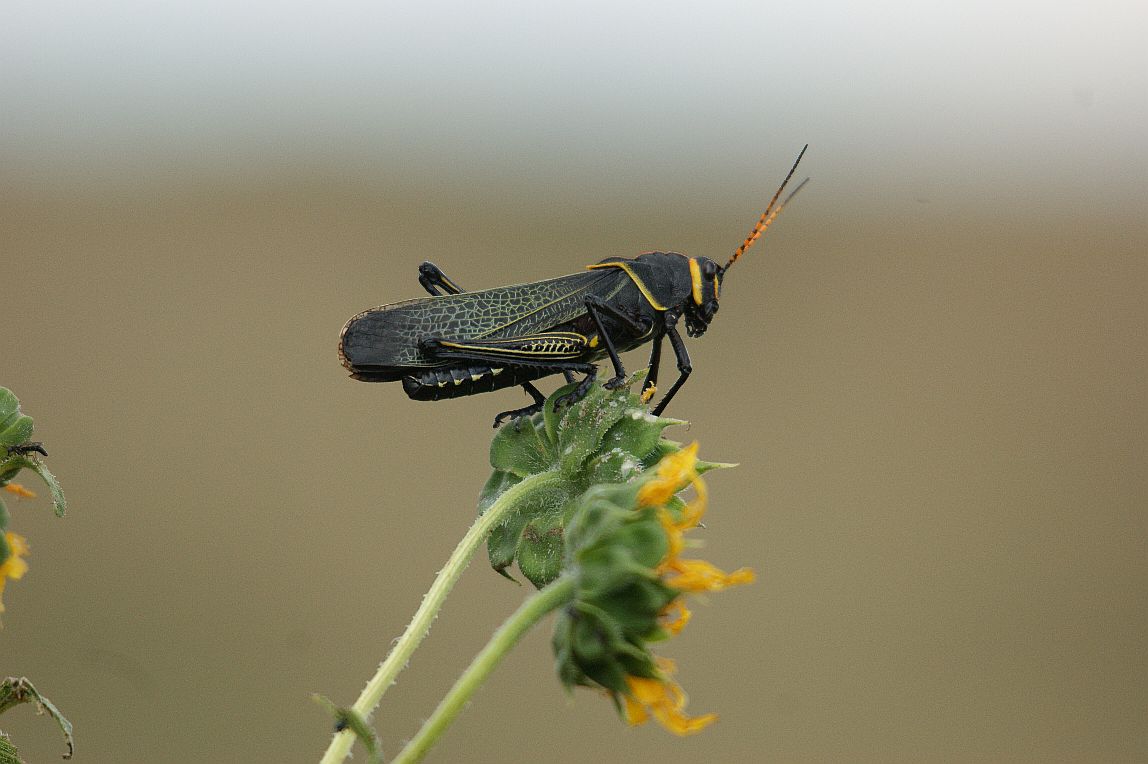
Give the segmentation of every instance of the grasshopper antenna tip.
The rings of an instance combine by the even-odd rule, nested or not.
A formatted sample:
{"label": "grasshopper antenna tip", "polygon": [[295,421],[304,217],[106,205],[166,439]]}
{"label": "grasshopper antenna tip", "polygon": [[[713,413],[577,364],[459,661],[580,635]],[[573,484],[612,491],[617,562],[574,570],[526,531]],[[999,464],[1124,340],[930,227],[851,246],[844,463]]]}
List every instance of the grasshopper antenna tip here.
{"label": "grasshopper antenna tip", "polygon": [[811,180],[806,177],[780,204],[778,201],[795,172],[809,146],[807,143],[802,149],[783,181],[771,199],[765,210],[746,238],[726,264],[723,270],[730,268],[765,232],[769,226],[789,201]]}

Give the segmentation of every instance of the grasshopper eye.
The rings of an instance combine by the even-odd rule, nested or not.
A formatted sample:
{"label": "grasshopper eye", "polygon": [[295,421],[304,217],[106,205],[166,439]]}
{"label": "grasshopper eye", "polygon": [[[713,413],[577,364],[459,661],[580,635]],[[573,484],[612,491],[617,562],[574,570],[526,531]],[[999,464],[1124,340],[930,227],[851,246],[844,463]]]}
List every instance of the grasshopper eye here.
{"label": "grasshopper eye", "polygon": [[702,268],[703,275],[708,278],[711,278],[715,276],[717,272],[717,265],[712,261],[703,259]]}

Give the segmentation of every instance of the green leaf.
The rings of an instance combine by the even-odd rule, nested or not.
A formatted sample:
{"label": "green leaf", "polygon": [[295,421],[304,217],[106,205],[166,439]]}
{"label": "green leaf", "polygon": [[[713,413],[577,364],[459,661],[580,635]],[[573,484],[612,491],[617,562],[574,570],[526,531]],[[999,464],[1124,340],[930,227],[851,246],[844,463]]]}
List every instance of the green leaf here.
{"label": "green leaf", "polygon": [[557,578],[561,571],[564,552],[563,535],[563,526],[560,515],[539,516],[529,521],[522,530],[520,543],[518,549],[518,566],[522,574],[538,588],[542,588]]}
{"label": "green leaf", "polygon": [[499,496],[512,486],[521,481],[522,477],[509,472],[495,469],[480,493],[478,505],[479,515],[483,515]]}
{"label": "green leaf", "polygon": [[0,685],[0,714],[17,705],[25,703],[35,703],[39,712],[48,714],[59,726],[65,739],[67,751],[62,757],[69,760],[74,752],[73,725],[65,718],[50,700],[40,694],[27,678],[8,677]]}
{"label": "green leaf", "polygon": [[5,733],[0,733],[0,764],[24,764],[18,756],[17,750]]}
{"label": "green leaf", "polygon": [[[0,475],[9,474],[13,476],[22,469],[27,469],[36,473],[43,481],[49,490],[53,500],[55,514],[59,517],[63,517],[67,507],[65,498],[58,481],[39,458],[33,455],[16,455],[0,463]],[[8,482],[9,477],[0,483]]]}
{"label": "green leaf", "polygon": [[14,394],[10,390],[5,387],[0,386],[0,427],[2,427],[7,417],[18,410],[19,406],[18,400]]}
{"label": "green leaf", "polygon": [[33,431],[33,421],[31,417],[20,413],[19,402],[15,395],[6,388],[0,386],[0,449],[22,444],[28,441]]}
{"label": "green leaf", "polygon": [[548,397],[543,406],[543,418],[544,428],[547,438],[553,443],[557,443],[557,432],[558,426],[563,417],[569,412],[570,408],[558,409],[556,405],[558,400],[575,389],[579,383],[571,383],[561,387]]}
{"label": "green leaf", "polygon": [[53,500],[54,507],[54,511],[57,517],[64,517],[67,507],[66,500],[58,481],[55,477],[39,459],[32,459],[28,468],[37,474],[41,478],[48,488]]}
{"label": "green leaf", "polygon": [[604,443],[604,437],[626,413],[628,399],[634,398],[626,388],[610,391],[599,385],[594,385],[582,401],[572,407],[568,415],[562,417],[557,426],[557,443],[561,468],[566,475],[577,475],[593,456],[603,450],[621,447],[621,443]]}
{"label": "green leaf", "polygon": [[488,558],[493,569],[510,580],[517,581],[505,570],[512,565],[516,558],[520,541],[527,522],[529,518],[524,512],[517,512],[507,518],[505,522],[493,528],[487,540]]}
{"label": "green leaf", "polygon": [[606,435],[604,439],[605,446],[611,448],[619,448],[634,454],[648,454],[657,446],[665,428],[674,424],[679,424],[680,420],[657,417],[640,407],[626,407],[621,416]]}
{"label": "green leaf", "polygon": [[737,463],[709,462],[698,460],[696,463],[696,469],[699,475],[704,474],[713,470],[734,468],[740,465]]}
{"label": "green leaf", "polygon": [[546,437],[544,428],[533,421],[525,419],[519,422],[511,422],[503,426],[496,434],[490,448],[490,461],[493,468],[523,477],[550,469],[555,457],[553,443]]}
{"label": "green leaf", "polygon": [[653,449],[642,458],[643,470],[650,468],[657,464],[661,459],[670,454],[681,450],[683,444],[665,438],[661,438]]}
{"label": "green leaf", "polygon": [[487,542],[489,559],[493,568],[505,577],[514,580],[505,570],[522,555],[526,548],[537,543],[542,547],[532,559],[530,570],[520,567],[527,578],[540,587],[554,578],[545,576],[547,567],[541,564],[541,560],[547,556],[551,538],[545,535],[545,530],[527,533],[527,524],[536,520],[545,524],[541,528],[549,528],[558,523],[569,500],[568,486],[559,483],[549,482],[520,493],[509,510],[504,521],[492,529]]}

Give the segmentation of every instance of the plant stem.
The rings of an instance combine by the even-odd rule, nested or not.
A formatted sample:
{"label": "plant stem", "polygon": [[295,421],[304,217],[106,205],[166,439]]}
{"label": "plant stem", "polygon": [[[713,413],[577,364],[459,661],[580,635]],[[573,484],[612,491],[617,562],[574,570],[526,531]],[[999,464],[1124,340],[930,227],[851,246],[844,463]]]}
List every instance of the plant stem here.
{"label": "plant stem", "polygon": [[[467,566],[477,548],[523,494],[562,480],[558,472],[546,472],[529,476],[505,491],[474,523],[452,553],[447,563],[436,577],[412,620],[351,708],[366,720],[376,708],[383,695],[409,660],[411,655],[425,637],[449,593]],[[322,759],[320,764],[338,764],[348,756],[355,740],[354,734],[348,729],[336,733]]]}
{"label": "plant stem", "polygon": [[528,599],[502,625],[457,681],[416,735],[393,760],[392,764],[411,764],[422,759],[477,690],[525,633],[549,612],[567,603],[574,593],[575,579],[563,577],[558,579]]}

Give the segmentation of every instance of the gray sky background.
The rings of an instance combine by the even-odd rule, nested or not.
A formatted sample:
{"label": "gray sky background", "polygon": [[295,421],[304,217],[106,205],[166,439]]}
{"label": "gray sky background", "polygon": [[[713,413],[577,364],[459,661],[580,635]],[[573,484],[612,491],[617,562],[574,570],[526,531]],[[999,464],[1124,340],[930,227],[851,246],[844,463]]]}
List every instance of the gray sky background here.
{"label": "gray sky background", "polygon": [[1010,177],[1072,183],[1072,192],[1115,200],[1133,183],[1143,190],[1148,126],[1148,13],[1140,2],[802,3],[339,3],[87,3],[8,2],[0,38],[0,158],[34,176],[78,169],[160,173],[168,166],[234,164],[245,158],[384,166],[425,175],[436,164],[459,178],[490,178],[492,172],[515,175],[525,191],[573,178],[595,189],[647,187],[705,167],[740,181],[767,157],[788,156],[809,140],[827,166],[850,168],[851,188],[836,179],[832,188],[850,194],[912,164],[922,178],[942,167],[948,183],[1010,191]]}

